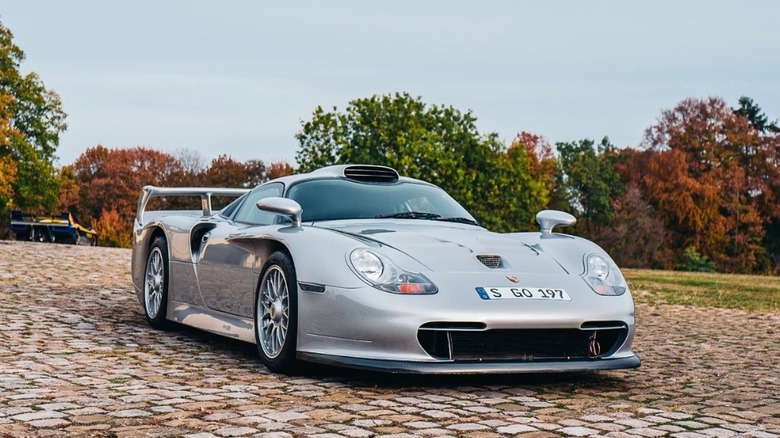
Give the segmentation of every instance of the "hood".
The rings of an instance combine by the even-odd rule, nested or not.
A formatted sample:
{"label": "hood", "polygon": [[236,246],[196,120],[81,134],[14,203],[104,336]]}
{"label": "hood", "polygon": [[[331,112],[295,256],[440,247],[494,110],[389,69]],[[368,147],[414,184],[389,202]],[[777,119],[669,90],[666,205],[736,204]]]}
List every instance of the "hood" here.
{"label": "hood", "polygon": [[566,273],[559,263],[539,246],[539,233],[526,233],[506,234],[494,233],[478,227],[422,220],[407,220],[403,221],[377,220],[357,223],[350,221],[319,223],[314,226],[325,228],[363,240],[368,239],[391,247],[412,257],[434,272],[495,272],[495,270],[506,270],[511,273],[560,274]]}

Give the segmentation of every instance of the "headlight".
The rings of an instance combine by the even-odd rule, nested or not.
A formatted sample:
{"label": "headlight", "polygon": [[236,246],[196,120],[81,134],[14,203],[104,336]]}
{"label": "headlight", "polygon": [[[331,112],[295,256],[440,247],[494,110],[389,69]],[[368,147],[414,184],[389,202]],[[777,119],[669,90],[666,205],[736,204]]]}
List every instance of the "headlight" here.
{"label": "headlight", "polygon": [[384,266],[380,258],[373,253],[367,250],[359,251],[357,250],[352,252],[351,257],[351,261],[353,266],[357,271],[360,274],[366,279],[370,281],[378,281],[384,273]]}
{"label": "headlight", "polygon": [[397,266],[386,257],[364,248],[360,248],[352,251],[349,256],[350,263],[355,273],[371,286],[386,292],[401,294],[434,294],[438,292],[437,287],[421,273],[415,273],[407,271]]}
{"label": "headlight", "polygon": [[593,254],[588,257],[588,271],[593,275],[597,277],[602,280],[606,279],[609,273],[609,266],[606,260],[602,257],[598,255]]}
{"label": "headlight", "polygon": [[610,260],[597,254],[589,254],[585,260],[585,272],[582,274],[583,278],[593,291],[600,295],[617,296],[624,294],[627,290],[627,284],[620,271],[614,263]]}

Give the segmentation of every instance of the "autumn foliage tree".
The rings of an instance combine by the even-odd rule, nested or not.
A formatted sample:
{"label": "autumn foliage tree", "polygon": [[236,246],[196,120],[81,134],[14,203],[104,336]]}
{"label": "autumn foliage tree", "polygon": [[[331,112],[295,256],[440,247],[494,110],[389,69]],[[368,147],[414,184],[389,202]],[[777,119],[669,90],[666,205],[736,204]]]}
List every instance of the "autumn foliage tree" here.
{"label": "autumn foliage tree", "polygon": [[166,186],[171,184],[182,171],[181,165],[172,155],[148,148],[140,147],[125,149],[110,149],[99,145],[88,149],[74,162],[74,172],[80,186],[79,195],[80,214],[84,220],[90,221],[98,219],[106,212],[113,210],[121,217],[126,219],[134,217],[138,198],[141,188],[146,185]]}
{"label": "autumn foliage tree", "polygon": [[93,227],[98,235],[98,244],[102,246],[117,247],[122,247],[127,248],[131,246],[131,238],[132,220],[119,214],[115,209],[109,209],[101,211],[101,216],[93,223]]}
{"label": "autumn foliage tree", "polygon": [[220,155],[211,162],[210,166],[206,169],[200,182],[205,186],[228,187],[246,187],[250,185],[250,182],[262,180],[265,172],[264,166],[256,167],[252,175],[249,174],[248,167],[245,163],[240,162],[227,155]]}
{"label": "autumn foliage tree", "polygon": [[[86,224],[92,224],[98,233],[99,244],[110,246],[129,246],[132,223],[141,189],[147,185],[166,187],[186,186],[219,187],[252,187],[265,181],[267,177],[265,164],[260,160],[238,161],[226,155],[215,158],[208,166],[204,166],[199,155],[190,151],[180,151],[175,155],[143,147],[127,148],[107,148],[99,145],[88,149],[72,165],[63,167],[59,172],[61,188],[59,203],[60,209],[74,213]],[[168,199],[163,205],[167,208],[200,208],[200,200],[185,198]],[[290,165],[280,161],[271,165],[278,176],[291,171]],[[215,208],[220,207],[215,199]]]}
{"label": "autumn foliage tree", "polygon": [[548,203],[553,206],[556,202],[555,194],[557,185],[558,168],[557,167],[558,160],[550,143],[545,137],[526,131],[521,131],[517,135],[508,148],[508,152],[512,154],[513,149],[519,148],[523,149],[530,162],[528,171],[533,178],[544,186],[544,189],[549,195]]}
{"label": "autumn foliage tree", "polygon": [[294,170],[290,164],[284,161],[278,161],[272,163],[267,167],[266,172],[266,176],[267,180],[271,180],[285,176],[294,174]]}
{"label": "autumn foliage tree", "polygon": [[691,246],[714,261],[719,270],[749,273],[768,259],[762,243],[767,227],[778,217],[776,205],[778,165],[777,154],[777,134],[765,135],[749,122],[747,117],[730,108],[720,98],[682,100],[674,109],[662,112],[658,122],[646,131],[643,144],[647,151],[638,155],[633,174],[647,199],[658,212],[671,235],[675,252],[682,254],[684,249]]}

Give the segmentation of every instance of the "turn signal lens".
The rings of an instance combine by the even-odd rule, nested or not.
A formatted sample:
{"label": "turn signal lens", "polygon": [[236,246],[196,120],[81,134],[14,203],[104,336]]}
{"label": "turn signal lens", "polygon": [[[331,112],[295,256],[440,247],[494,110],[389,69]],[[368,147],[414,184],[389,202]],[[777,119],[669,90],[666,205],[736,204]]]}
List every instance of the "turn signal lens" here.
{"label": "turn signal lens", "polygon": [[425,291],[422,285],[414,283],[412,284],[398,284],[398,291],[405,294],[424,293]]}

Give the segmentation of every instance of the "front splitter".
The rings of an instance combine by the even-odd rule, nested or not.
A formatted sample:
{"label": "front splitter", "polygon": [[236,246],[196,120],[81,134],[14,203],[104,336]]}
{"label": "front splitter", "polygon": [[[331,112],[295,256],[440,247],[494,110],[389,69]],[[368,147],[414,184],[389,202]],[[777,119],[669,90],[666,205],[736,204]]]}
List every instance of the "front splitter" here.
{"label": "front splitter", "polygon": [[513,374],[536,373],[576,372],[638,368],[642,362],[636,355],[618,358],[603,358],[584,360],[557,361],[511,362],[489,362],[485,361],[465,362],[417,362],[393,361],[337,356],[303,352],[299,352],[297,357],[301,360],[335,366],[403,374]]}

